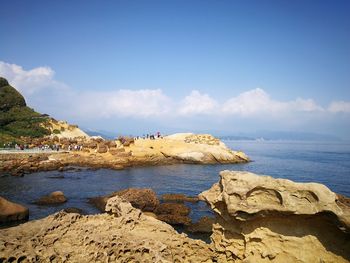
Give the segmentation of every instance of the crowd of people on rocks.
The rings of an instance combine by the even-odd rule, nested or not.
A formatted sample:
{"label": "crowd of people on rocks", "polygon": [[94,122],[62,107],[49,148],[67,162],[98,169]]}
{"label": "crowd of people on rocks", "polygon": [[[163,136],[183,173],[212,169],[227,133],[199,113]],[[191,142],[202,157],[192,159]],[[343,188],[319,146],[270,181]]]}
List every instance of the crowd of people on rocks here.
{"label": "crowd of people on rocks", "polygon": [[46,145],[40,145],[38,146],[39,150],[43,150],[42,151],[46,150],[59,151],[61,147],[59,146],[61,145],[56,144],[50,145],[44,144]]}
{"label": "crowd of people on rocks", "polygon": [[143,136],[138,136],[134,137],[135,140],[142,139],[149,139],[153,140],[158,139],[163,139],[163,137],[159,131],[154,134],[150,133],[149,133],[141,135]]}
{"label": "crowd of people on rocks", "polygon": [[69,145],[68,147],[68,151],[81,151],[83,148],[83,146],[81,145]]}

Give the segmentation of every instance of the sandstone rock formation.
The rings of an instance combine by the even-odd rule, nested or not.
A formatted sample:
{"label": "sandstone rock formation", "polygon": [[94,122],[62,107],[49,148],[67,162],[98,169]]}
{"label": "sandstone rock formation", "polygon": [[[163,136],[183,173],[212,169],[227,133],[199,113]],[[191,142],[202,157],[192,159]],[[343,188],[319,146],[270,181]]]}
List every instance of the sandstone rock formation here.
{"label": "sandstone rock formation", "polygon": [[129,189],[122,190],[115,193],[114,194],[121,197],[127,201],[131,203],[132,206],[139,209],[143,211],[150,211],[150,212],[154,211],[157,206],[159,205],[159,201],[157,197],[155,192],[151,189],[147,188],[127,188]]}
{"label": "sandstone rock formation", "polygon": [[[73,137],[79,134],[77,127],[67,125],[66,130],[72,129],[71,138],[62,137],[58,134],[53,137],[37,138],[22,138],[30,148],[37,147],[40,145],[55,145],[65,152],[33,152],[29,154],[24,152],[20,153],[0,153],[0,174],[8,174],[22,176],[25,174],[39,171],[58,170],[64,170],[64,166],[77,166],[93,168],[93,169],[104,168],[119,170],[128,167],[171,164],[184,163],[206,164],[221,163],[241,163],[248,162],[249,158],[242,152],[233,151],[227,147],[217,139],[210,135],[178,134],[152,140],[150,139],[139,139],[123,145],[120,140],[110,141],[104,141],[103,139],[83,136]],[[81,150],[73,150],[78,148]]]}
{"label": "sandstone rock formation", "polygon": [[206,201],[217,214],[217,222],[213,226],[213,234],[211,238],[220,261],[267,262],[348,262],[350,258],[350,209],[343,202],[341,206],[337,204],[337,196],[324,185],[313,183],[297,183],[283,179],[273,179],[272,177],[255,175],[247,172],[238,172],[222,171],[220,181],[209,190],[202,193],[199,197]]}
{"label": "sandstone rock formation", "polygon": [[195,197],[187,196],[183,194],[176,194],[172,193],[174,194],[164,194],[161,196],[161,200],[171,202],[192,202],[194,203],[199,201],[198,197],[196,195]]}
{"label": "sandstone rock formation", "polygon": [[41,198],[34,202],[35,204],[42,205],[54,205],[63,203],[67,201],[66,197],[64,196],[63,192],[59,191],[55,191],[46,196],[41,197]]}
{"label": "sandstone rock formation", "polygon": [[167,136],[162,139],[151,140],[145,139],[135,140],[134,144],[129,147],[132,152],[132,156],[140,160],[144,160],[146,158],[156,161],[160,161],[168,160],[173,162],[192,163],[237,163],[248,162],[249,158],[242,153],[239,153],[231,150],[223,143],[211,135],[198,135],[190,133],[180,133],[169,136]]}
{"label": "sandstone rock formation", "polygon": [[84,216],[77,214],[60,212],[43,219],[31,222],[12,228],[0,230],[0,262],[128,262],[215,262],[215,256],[210,246],[202,241],[189,239],[185,234],[179,234],[170,226],[160,221],[145,215],[117,196],[109,200],[107,207],[108,214]]}
{"label": "sandstone rock formation", "polygon": [[191,225],[191,220],[189,216],[190,208],[181,203],[160,203],[157,197],[155,192],[151,189],[147,188],[128,188],[105,196],[95,197],[89,199],[89,203],[93,205],[97,208],[102,212],[104,212],[108,200],[116,196],[118,196],[131,203],[132,206],[139,209],[145,213],[150,212],[152,216],[160,220],[168,223],[172,225]]}
{"label": "sandstone rock formation", "polygon": [[29,209],[19,204],[11,202],[4,198],[0,196],[0,224],[8,223],[18,221],[28,220],[29,214]]}
{"label": "sandstone rock formation", "polygon": [[166,222],[172,225],[188,225],[191,223],[191,219],[188,216],[190,212],[189,208],[183,204],[179,203],[163,203],[159,205],[158,205],[154,212],[159,220]]}
{"label": "sandstone rock formation", "polygon": [[115,196],[119,196],[131,203],[134,207],[146,212],[147,211],[152,212],[160,204],[155,192],[149,188],[129,188],[119,191],[115,192],[105,196],[95,197],[89,199],[89,202],[98,208],[102,212],[104,212],[108,199]]}

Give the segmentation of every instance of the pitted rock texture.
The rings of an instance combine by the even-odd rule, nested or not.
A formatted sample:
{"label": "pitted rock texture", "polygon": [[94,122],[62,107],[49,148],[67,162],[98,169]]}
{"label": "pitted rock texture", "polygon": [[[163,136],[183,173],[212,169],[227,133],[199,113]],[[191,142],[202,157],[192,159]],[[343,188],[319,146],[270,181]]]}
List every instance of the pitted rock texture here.
{"label": "pitted rock texture", "polygon": [[349,207],[345,206],[340,207],[337,203],[337,195],[329,190],[326,186],[314,183],[297,183],[283,179],[277,179],[267,176],[261,176],[246,172],[224,171],[220,173],[221,180],[210,189],[200,194],[200,199],[205,200],[217,214],[217,220],[213,227],[213,233],[211,237],[216,252],[220,261],[268,262],[350,262]]}
{"label": "pitted rock texture", "polygon": [[110,199],[105,207],[110,214],[84,216],[77,214],[60,212],[43,219],[27,223],[10,229],[0,230],[0,262],[128,262],[212,262],[216,260],[210,245],[198,240],[192,240],[183,234],[179,234],[170,226],[156,219],[146,216],[139,210],[133,207],[127,202],[117,196]]}

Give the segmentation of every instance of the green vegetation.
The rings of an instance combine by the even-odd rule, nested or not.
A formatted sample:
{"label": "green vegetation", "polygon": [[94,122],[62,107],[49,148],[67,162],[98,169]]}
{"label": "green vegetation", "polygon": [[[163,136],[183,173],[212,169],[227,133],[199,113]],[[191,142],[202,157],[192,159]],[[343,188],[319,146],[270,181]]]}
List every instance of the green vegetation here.
{"label": "green vegetation", "polygon": [[49,130],[43,127],[43,124],[47,122],[49,118],[38,113],[26,106],[23,96],[15,89],[9,85],[6,79],[0,77],[0,147],[3,147],[4,143],[14,142],[15,143],[22,143],[21,137],[29,137],[38,138],[50,134]]}
{"label": "green vegetation", "polygon": [[53,132],[55,134],[60,134],[62,132],[60,130],[56,129],[54,129]]}

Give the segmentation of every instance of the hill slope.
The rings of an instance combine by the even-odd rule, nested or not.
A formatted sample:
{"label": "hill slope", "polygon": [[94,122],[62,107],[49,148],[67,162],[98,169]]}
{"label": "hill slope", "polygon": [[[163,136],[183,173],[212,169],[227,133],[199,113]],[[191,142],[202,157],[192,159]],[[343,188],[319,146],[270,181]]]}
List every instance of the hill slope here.
{"label": "hill slope", "polygon": [[57,121],[45,114],[40,114],[27,106],[24,98],[15,88],[11,86],[5,78],[0,77],[0,147],[4,147],[4,144],[12,143],[12,144],[16,143],[20,144],[26,141],[24,137],[34,138],[38,138],[50,135],[54,135],[60,137],[76,137],[81,136],[90,137],[74,125],[69,125],[67,122]]}
{"label": "hill slope", "polygon": [[0,77],[0,148],[5,143],[13,142],[18,143],[22,143],[21,137],[32,137],[36,138],[51,134],[50,130],[44,127],[49,118],[45,115],[40,114],[27,106],[24,98],[16,89],[9,85],[6,79]]}

